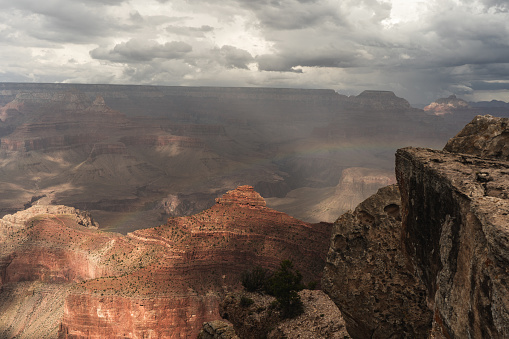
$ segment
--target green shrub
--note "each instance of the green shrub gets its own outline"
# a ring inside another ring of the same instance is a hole
[[[249,271],[242,273],[241,280],[243,286],[247,291],[252,292],[261,291],[265,289],[265,285],[268,277],[269,277],[269,271],[258,266]]]
[[[317,287],[318,283],[316,281],[313,281],[309,282],[306,288],[310,290],[315,290]]]

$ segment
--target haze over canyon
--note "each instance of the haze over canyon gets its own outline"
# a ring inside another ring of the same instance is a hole
[[[232,326],[246,337],[258,332],[273,338],[292,337],[291,329],[310,327],[326,336],[389,338],[394,336],[441,338],[462,337],[470,333],[500,338],[509,333],[506,296],[507,257],[507,201],[508,119],[477,116],[489,113],[509,117],[509,104],[499,101],[472,103],[453,96],[439,99],[420,110],[389,91],[367,90],[356,96],[346,96],[327,89],[292,89],[0,83],[0,218],[0,337],[97,338],[181,338],[212,335],[216,329]],[[307,312],[294,323],[276,323],[271,301],[252,294],[254,306],[242,305],[240,274],[256,266],[275,270],[283,259],[293,260],[307,287],[314,284],[325,291],[301,291]],[[212,323],[222,317],[232,323]],[[447,303],[452,297],[459,306]]]
[[[366,91],[358,96],[348,97],[329,90],[246,88],[179,87],[2,83],[0,87],[0,148],[1,155],[0,198],[2,214],[11,213],[29,206],[39,199],[91,211],[101,227],[125,233],[136,229],[159,225],[167,216],[190,215],[213,205],[214,199],[228,190],[244,184],[252,185],[267,201],[268,205],[310,222],[333,221],[343,212],[354,207],[378,188],[394,182],[392,155],[397,148],[410,145],[436,147],[443,144],[476,114],[486,112],[487,108],[453,105],[448,115],[436,107],[424,110],[414,108],[391,92]],[[508,107],[489,107],[498,115],[507,114]]]

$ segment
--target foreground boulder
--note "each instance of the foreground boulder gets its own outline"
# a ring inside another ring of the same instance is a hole
[[[424,286],[417,278],[403,249],[401,242],[400,195],[396,184],[381,189],[374,195],[364,201],[352,212],[345,213],[334,224],[329,252],[322,282],[323,289],[339,307],[346,321],[349,333],[355,338],[386,338],[403,337],[422,338],[426,336],[431,326],[432,315],[426,306],[426,292]]]
[[[198,339],[240,339],[236,334],[232,324],[227,321],[223,320],[213,320],[215,321],[205,322],[202,329],[198,335]]]
[[[505,161],[509,160],[509,118],[498,118],[488,115],[476,117],[468,124],[454,137],[450,139],[444,148],[445,151],[457,153],[465,153],[478,156],[485,158],[492,158]]]

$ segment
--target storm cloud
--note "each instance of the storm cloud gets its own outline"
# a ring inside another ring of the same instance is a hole
[[[331,88],[345,94],[356,94],[367,88],[391,90],[415,103],[425,103],[455,93],[469,100],[509,100],[509,5],[503,0],[346,0],[342,1],[324,0],[227,0],[213,4],[205,1],[164,0],[55,0],[47,1],[25,0],[0,0],[0,43],[4,52],[0,57],[0,81],[140,83],[145,84],[300,87]]]

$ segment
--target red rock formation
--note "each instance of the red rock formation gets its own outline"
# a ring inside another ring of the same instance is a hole
[[[240,273],[258,264],[267,268],[276,268],[282,259],[292,259],[307,281],[319,281],[324,262],[331,224],[308,224],[266,207],[264,199],[249,186],[242,186],[225,194],[213,207],[194,216],[169,219],[166,225],[134,232],[124,236],[99,231],[79,225],[88,223],[72,215],[73,210],[63,210],[61,214],[37,214],[46,212],[39,206],[32,207],[32,213],[6,217],[0,229],[7,244],[0,251],[0,281],[5,287],[13,286],[22,281],[38,281],[50,284],[74,283],[73,288],[60,296],[66,300],[56,311],[63,315],[58,335],[63,338],[87,337],[92,338],[137,337],[149,336],[163,338],[176,338],[196,336],[204,322],[219,318],[218,305],[222,294],[239,288]]]
[[[425,107],[424,106],[424,111],[431,113],[438,116],[449,114],[451,114],[458,110],[470,108],[469,104],[465,100],[459,99],[454,95],[452,95],[447,98],[438,99],[437,101],[432,103]]]
[[[220,198],[217,198],[216,201],[218,204],[226,206],[231,205],[247,205],[251,207],[265,207],[266,203],[264,199],[256,192],[255,192],[253,187],[248,185],[240,186],[235,190],[229,191]]]

